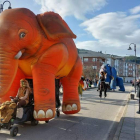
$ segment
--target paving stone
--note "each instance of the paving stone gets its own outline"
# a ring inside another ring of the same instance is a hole
[[[129,127],[123,126],[121,131],[122,133],[126,133],[135,134],[135,128],[133,127]]]
[[[126,122],[131,123],[135,123],[135,119],[133,118],[125,118],[124,120],[124,124]]]
[[[128,138],[119,138],[119,140],[128,140]],[[136,139],[132,139],[130,140],[134,140]]]
[[[137,129],[135,129],[135,134],[138,135],[140,135],[140,129],[135,128]]]
[[[140,140],[140,134],[138,135],[137,133],[135,136],[135,140]]]
[[[120,136],[120,138],[124,138],[130,140],[134,140],[135,139],[135,135],[125,133],[121,133]]]
[[[131,122],[127,122],[123,123],[123,126],[130,127],[136,128],[135,127],[135,123],[134,122],[130,123]]]
[[[135,103],[135,140],[140,140],[140,114],[137,114],[137,112],[139,109],[139,103],[137,100]]]
[[[136,106],[137,100],[130,100],[127,108],[126,113],[124,117],[124,121],[122,126],[121,131],[119,138],[119,140],[140,140],[140,115],[138,115],[136,114],[136,110],[138,110],[138,106]]]

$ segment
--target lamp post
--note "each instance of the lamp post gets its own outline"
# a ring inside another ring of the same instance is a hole
[[[131,43],[129,46],[128,50],[132,50],[131,46],[130,48],[131,44],[133,44],[134,45],[135,57],[135,95],[136,93],[136,58],[137,60],[136,55],[136,44],[132,43]],[[136,113],[140,114],[140,94],[139,97],[139,111]]]
[[[135,45],[134,46],[135,56],[135,95],[136,93],[136,44],[132,43],[131,43],[129,46],[128,50],[132,50],[131,46],[130,48],[131,44]]]
[[[0,4],[0,13],[4,12],[3,11],[3,7],[6,2],[10,3],[9,4],[9,5],[8,9],[12,9],[10,1],[7,0],[2,3],[4,4]]]

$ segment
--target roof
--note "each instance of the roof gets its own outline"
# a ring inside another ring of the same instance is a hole
[[[107,55],[104,54],[100,52],[91,51],[91,50],[78,49],[78,53],[81,58],[81,56],[84,57],[98,57],[106,59],[108,58]]]
[[[109,57],[107,58],[118,59],[123,59],[125,57],[115,55],[107,54],[105,54]]]

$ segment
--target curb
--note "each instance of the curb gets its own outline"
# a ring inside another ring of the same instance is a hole
[[[126,104],[122,111],[121,111],[122,112],[117,115],[121,114],[120,117],[117,119],[121,121],[118,121],[119,123],[117,127],[117,129],[113,138],[113,140],[119,140],[120,134],[121,133],[121,129],[122,129],[123,123],[125,118],[125,116],[128,106],[130,100],[130,94],[131,94],[131,91],[130,90],[128,95],[128,99]],[[120,118],[120,119],[119,119]]]
[[[114,136],[113,140],[119,140],[120,132],[121,134],[121,129],[123,125],[124,120],[127,108],[128,108],[128,105],[130,98],[128,98],[127,102],[122,112],[123,113],[118,113],[121,114],[120,119],[120,121],[117,127],[117,129]]]
[[[129,93],[122,104],[121,103],[122,106],[119,111],[114,120],[113,119],[114,122],[108,135],[106,139],[104,140],[118,140],[120,134],[121,126],[122,128],[123,117],[126,111],[129,99],[128,96],[129,98]]]

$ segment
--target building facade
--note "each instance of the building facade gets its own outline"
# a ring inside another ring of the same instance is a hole
[[[96,52],[87,50],[79,50],[78,53],[82,61],[83,66],[84,70],[85,68],[90,66],[94,69],[98,71],[100,70],[100,66],[101,67],[103,63],[106,63],[106,58],[107,58],[105,54],[104,56],[104,54],[100,52]]]
[[[117,55],[103,54],[102,52],[98,52],[81,49],[78,49],[78,53],[82,61],[83,67],[83,69],[85,69],[89,67],[92,67],[96,74],[99,73],[100,67],[101,69],[102,64],[106,63],[113,67],[115,67],[118,76],[123,78],[124,82],[130,82],[130,80],[134,80],[135,78],[135,69],[136,67],[136,80],[139,76],[140,78],[140,65],[138,64],[137,63],[135,67],[135,63],[135,62],[126,61],[125,58],[126,57],[115,56]]]

